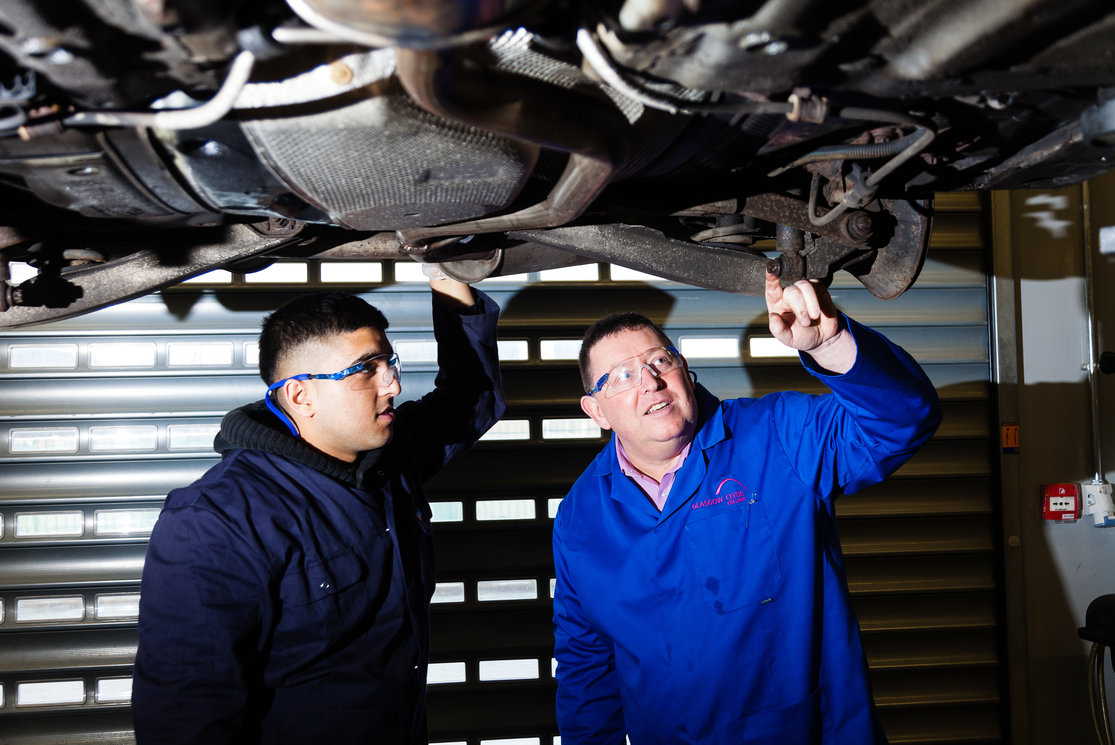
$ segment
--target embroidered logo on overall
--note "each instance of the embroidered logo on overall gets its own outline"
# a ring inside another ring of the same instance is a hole
[[[742,502],[754,503],[758,498],[758,492],[749,492],[745,484],[729,476],[716,485],[716,494],[707,500],[699,500],[693,503],[689,510],[699,510],[703,507],[709,507],[718,504],[738,504]]]
[[[722,480],[717,487],[715,494],[719,496],[726,486],[729,488],[734,488],[730,485],[734,485],[737,490],[746,491],[746,486],[737,480],[729,477]],[[734,493],[727,496],[731,496],[735,494],[735,491]]]
[[[721,504],[730,505],[737,504],[748,500],[749,496],[747,487],[736,479],[730,477],[722,480],[717,486],[714,498],[696,501],[692,504],[691,509],[698,509]]]

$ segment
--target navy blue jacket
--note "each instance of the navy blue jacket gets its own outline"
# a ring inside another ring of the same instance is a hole
[[[847,587],[834,516],[833,498],[883,480],[911,456],[934,432],[940,420],[939,402],[932,385],[910,356],[870,330],[850,322],[859,349],[856,364],[847,374],[834,376],[811,370],[828,384],[833,395],[813,396],[789,392],[721,402],[698,385],[698,430],[661,513],[619,468],[614,438],[589,466],[560,505],[554,526],[557,713],[563,745],[622,745],[626,733],[633,745],[692,743],[696,745],[867,745],[885,740],[875,718],[864,655]]]
[[[434,392],[398,407],[393,440],[382,449],[365,453],[352,465],[332,459],[293,437],[261,402],[229,412],[215,444],[223,459],[192,485],[171,491],[151,536],[142,578],[138,647],[131,703],[139,745],[275,743],[335,745],[426,742],[425,680],[428,662],[429,600],[436,584],[430,509],[422,486],[439,468],[472,445],[504,412],[496,345],[497,306],[480,292],[474,312],[457,313],[433,293],[440,368]]]

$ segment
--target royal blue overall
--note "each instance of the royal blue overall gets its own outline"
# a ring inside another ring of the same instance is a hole
[[[935,388],[908,354],[869,329],[848,320],[858,346],[857,362],[846,375],[828,375],[802,360],[831,389],[831,396],[783,392],[758,398],[720,401],[698,385],[699,430],[661,513],[619,468],[613,437],[560,504],[553,535],[556,581],[554,612],[558,687],[557,712],[563,745],[623,742],[626,733],[634,745],[689,743],[697,745],[805,744],[864,745],[886,741],[877,723],[857,621],[852,610],[834,516],[834,498],[881,481],[898,468],[933,434],[941,418]]]

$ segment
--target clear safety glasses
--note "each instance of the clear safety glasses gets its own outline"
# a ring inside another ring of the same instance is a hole
[[[640,385],[641,376],[644,369],[657,378],[681,366],[681,356],[674,346],[662,346],[651,348],[638,355],[625,359],[613,367],[610,371],[599,378],[595,386],[585,393],[590,396],[603,390],[606,399]]]
[[[295,380],[323,379],[340,381],[347,380],[351,390],[361,390],[376,387],[387,387],[397,380],[401,382],[401,373],[400,362],[397,354],[382,354],[367,359],[335,373],[327,374],[299,374],[282,379],[269,386],[264,398],[266,405],[290,430],[295,437],[299,436],[297,429],[289,418],[273,401],[273,393],[288,381]]]

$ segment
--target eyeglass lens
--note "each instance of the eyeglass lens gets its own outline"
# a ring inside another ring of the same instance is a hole
[[[649,369],[658,377],[673,370],[680,366],[680,358],[669,350],[659,347],[647,351],[640,355],[623,360],[610,371],[605,387],[605,397],[611,397],[640,385],[642,373]]]
[[[396,380],[401,380],[401,372],[396,358],[395,364],[389,364],[387,357],[381,357],[366,360],[359,370],[353,373],[348,379],[354,389],[363,389],[389,385]]]

